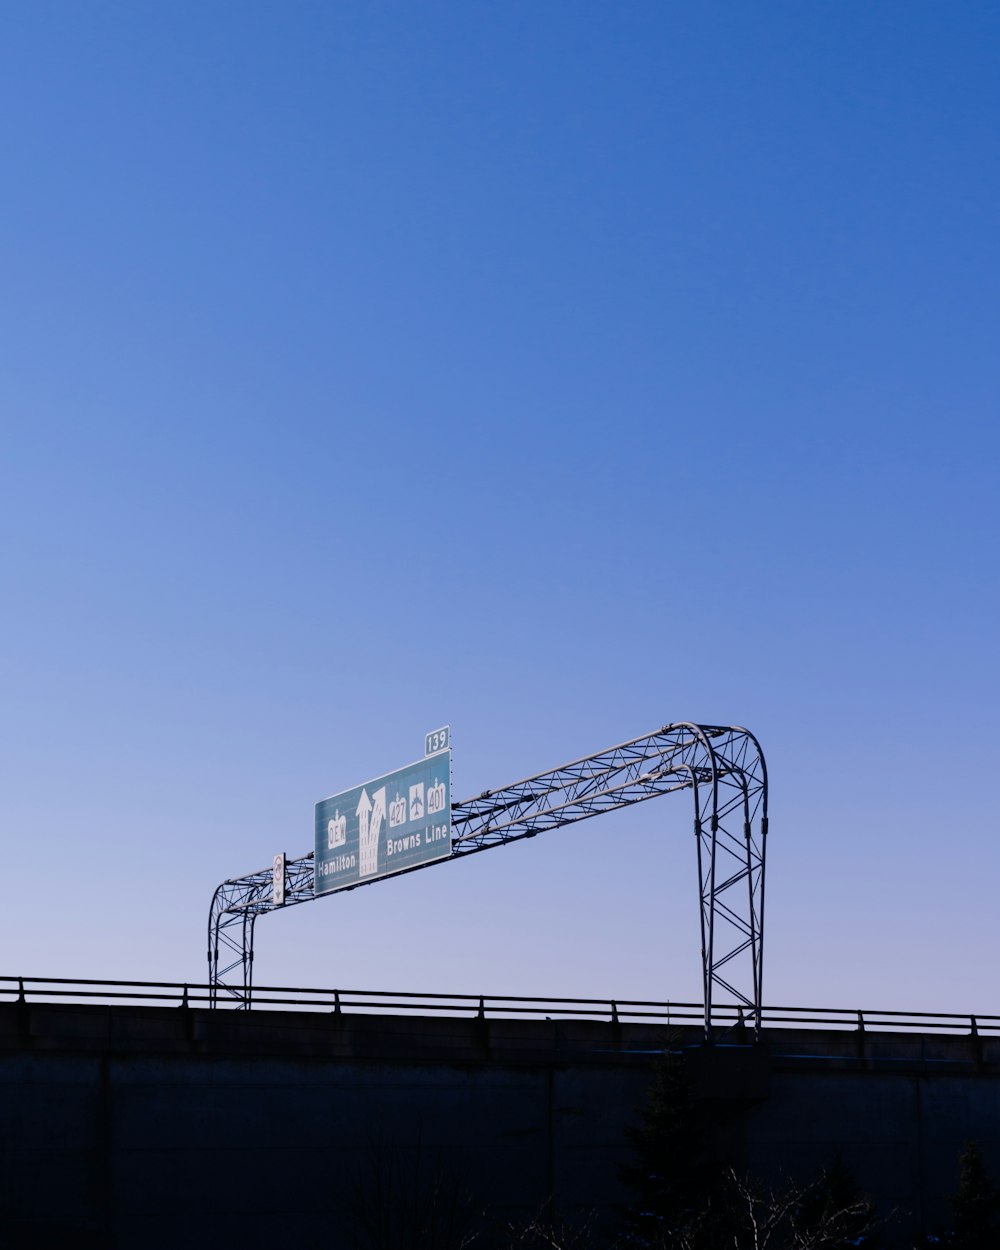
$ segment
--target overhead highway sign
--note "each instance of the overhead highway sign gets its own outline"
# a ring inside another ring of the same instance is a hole
[[[315,807],[315,895],[322,895],[423,865],[450,856],[452,849],[451,803],[451,753],[449,748],[368,782],[320,801]]]

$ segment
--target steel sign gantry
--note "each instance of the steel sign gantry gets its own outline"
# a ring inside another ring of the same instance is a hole
[[[700,904],[700,929],[706,1033],[710,1035],[711,1009],[717,992],[747,1012],[759,1030],[762,994],[765,857],[767,833],[767,777],[764,756],[754,735],[744,728],[681,723],[670,725],[586,757],[452,805],[452,851],[446,862],[680,790],[692,791]],[[209,979],[213,1004],[225,998],[246,1009],[251,1005],[254,927],[261,914],[316,898],[313,852],[285,862],[284,901],[276,904],[272,868],[222,882],[213,895],[208,924]]]

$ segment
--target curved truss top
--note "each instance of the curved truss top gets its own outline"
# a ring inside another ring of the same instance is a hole
[[[692,790],[698,865],[705,1019],[707,1032],[715,990],[751,1014],[756,1028],[761,1020],[765,849],[767,832],[767,773],[762,751],[754,735],[741,727],[709,726],[682,722],[664,726],[656,731],[452,806],[452,860],[682,789]],[[220,991],[248,1008],[251,1001],[254,926],[258,917],[274,909],[271,868],[222,882],[213,895],[208,927],[209,978],[214,1002]],[[284,907],[314,899],[313,852],[287,862]]]

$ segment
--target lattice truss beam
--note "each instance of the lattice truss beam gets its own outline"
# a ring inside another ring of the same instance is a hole
[[[689,790],[693,797],[700,902],[701,942],[706,1030],[710,1031],[711,1007],[718,991],[725,1002],[745,1008],[759,1028],[761,1005],[767,800],[766,764],[756,738],[744,728],[677,723],[452,806],[453,853],[443,863],[677,791]],[[246,1008],[251,1005],[254,928],[259,917],[275,909],[271,868],[222,882],[213,895],[208,927],[209,980],[214,1001],[224,998]],[[313,852],[286,862],[285,907],[314,899]],[[362,880],[350,889],[375,882]]]

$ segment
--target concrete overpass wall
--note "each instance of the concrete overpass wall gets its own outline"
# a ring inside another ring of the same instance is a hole
[[[496,1020],[37,1004],[0,1005],[0,1220],[9,1246],[173,1247],[233,1237],[243,1247],[446,1249],[451,1234],[486,1210],[493,1229],[529,1218],[551,1196],[557,1214],[569,1220],[592,1208],[607,1219],[621,1198],[616,1169],[629,1154],[624,1132],[642,1102],[656,1055],[669,1040],[663,1027],[603,1022]],[[755,1047],[724,1044],[705,1052],[693,1031],[674,1030],[671,1042],[685,1046],[693,1085],[722,1144],[737,1164],[769,1178],[812,1173],[839,1153],[882,1207],[906,1213],[916,1228],[943,1216],[963,1142],[975,1138],[1000,1174],[1000,1041],[970,1038],[780,1030]]]

